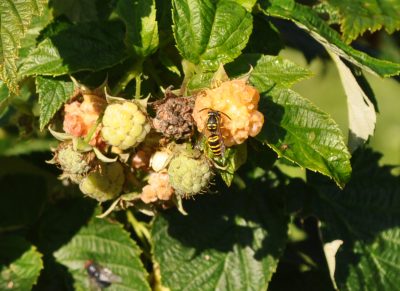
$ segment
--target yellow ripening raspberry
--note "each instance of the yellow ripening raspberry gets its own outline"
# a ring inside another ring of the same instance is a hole
[[[165,172],[161,173],[151,173],[149,177],[148,183],[149,184],[142,188],[142,192],[140,197],[143,202],[147,204],[148,203],[154,202],[158,200],[162,200],[166,201],[171,199],[174,192],[174,190],[171,186],[169,182],[169,178],[168,173]]]
[[[202,110],[208,108],[217,111],[222,112],[221,117],[221,132],[226,146],[230,146],[243,143],[249,136],[254,137],[260,132],[264,122],[264,117],[262,113],[257,110],[260,97],[259,92],[253,87],[247,84],[245,80],[241,79],[236,79],[221,83],[219,87],[212,89],[208,89],[202,92],[197,96],[193,112],[193,117],[196,123],[199,132],[203,132],[208,118],[208,110]]]
[[[108,105],[104,113],[103,120],[102,119],[103,127],[101,132],[104,140],[109,144],[117,147],[123,150],[136,146],[144,140],[151,127],[146,116],[139,107],[138,105],[133,102],[126,101],[121,103],[115,103]]]

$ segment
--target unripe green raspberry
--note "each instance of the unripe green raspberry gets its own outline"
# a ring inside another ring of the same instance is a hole
[[[109,164],[102,164],[99,171],[90,172],[88,176],[84,178],[80,184],[80,188],[83,193],[101,202],[109,200],[114,198],[118,196],[122,189],[125,178],[123,168],[121,164],[117,162]]]
[[[146,115],[141,110],[138,105],[132,102],[127,101],[120,103],[114,103],[107,106],[102,121],[103,125],[102,134],[103,139],[109,144],[117,147],[123,150],[136,146],[145,139],[145,137],[150,130],[151,126],[147,119]]]
[[[168,170],[171,185],[175,190],[178,195],[186,196],[190,196],[200,192],[203,189],[207,187],[209,183],[212,176],[212,172],[209,164],[207,160],[203,158],[196,159],[190,156],[183,154],[181,154],[171,160]]]
[[[83,174],[89,171],[91,167],[90,166],[90,160],[85,159],[85,155],[73,149],[72,144],[67,144],[64,146],[60,146],[57,152],[55,160],[60,166],[63,171],[72,174]]]
[[[87,152],[83,153],[79,151],[74,149],[72,142],[66,141],[59,144],[57,148],[53,151],[55,152],[53,159],[47,162],[51,164],[57,164],[62,171],[64,172],[60,175],[60,179],[68,179],[73,182],[79,184],[87,172],[91,170],[93,166],[93,162],[95,159],[95,154],[92,152]]]

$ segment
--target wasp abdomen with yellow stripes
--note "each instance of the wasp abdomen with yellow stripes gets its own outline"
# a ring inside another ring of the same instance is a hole
[[[208,145],[212,152],[213,152],[214,156],[222,156],[223,154],[224,145],[222,140],[218,134],[210,134],[210,135],[207,140]]]
[[[214,156],[219,157],[224,156],[225,147],[221,133],[220,129],[221,127],[221,114],[223,114],[230,119],[227,115],[221,112],[214,110],[210,108],[205,108],[199,111],[209,110],[205,128],[206,128],[209,133],[207,139],[207,143],[210,149]]]

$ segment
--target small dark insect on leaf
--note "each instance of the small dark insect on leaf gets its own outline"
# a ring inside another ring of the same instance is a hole
[[[280,146],[280,150],[283,151],[287,151],[285,150],[289,149],[289,145],[287,144],[283,144]]]
[[[108,287],[113,283],[117,283],[122,281],[121,277],[118,276],[114,274],[107,268],[103,267],[92,260],[88,260],[85,264],[85,268],[87,272],[89,277],[95,284],[100,290],[104,288]]]

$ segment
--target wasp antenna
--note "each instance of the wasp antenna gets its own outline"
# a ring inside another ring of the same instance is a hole
[[[230,120],[232,120],[226,113],[222,112],[219,112],[228,118]]]
[[[201,112],[205,110],[211,110],[213,109],[206,107],[208,108],[204,108],[198,111],[199,112]]]

